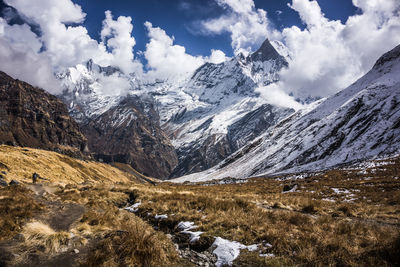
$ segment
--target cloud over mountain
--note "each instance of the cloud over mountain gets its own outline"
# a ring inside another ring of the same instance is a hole
[[[400,2],[396,0],[353,0],[353,4],[360,10],[343,22],[327,18],[316,0],[292,0],[288,7],[296,11],[304,24],[304,29],[294,26],[280,30],[275,29],[265,10],[257,8],[253,0],[215,0],[216,4],[222,9],[223,13],[216,17],[202,20],[199,24],[201,34],[215,35],[229,33],[232,47],[235,53],[254,51],[267,37],[271,40],[281,41],[286,47],[290,55],[289,68],[281,72],[281,81],[272,88],[261,88],[264,92],[270,90],[272,95],[293,93],[295,97],[305,98],[309,96],[318,96],[323,97],[334,93],[348,85],[366,72],[380,55],[400,43]],[[211,48],[210,55],[190,55],[185,47],[176,43],[173,36],[169,35],[162,28],[153,26],[151,22],[145,22],[148,40],[145,51],[141,52],[144,56],[147,71],[143,71],[143,63],[139,61],[135,55],[136,40],[132,18],[128,16],[113,17],[111,11],[106,11],[98,41],[94,39],[83,25],[86,16],[81,7],[70,0],[5,0],[6,3],[16,9],[30,24],[10,25],[5,19],[0,19],[0,40],[2,46],[0,68],[20,79],[25,79],[33,84],[57,93],[60,89],[51,73],[92,59],[96,63],[102,66],[112,65],[127,73],[134,73],[138,76],[163,79],[189,74],[205,62],[220,63],[228,59],[223,51]],[[35,25],[39,30],[34,32],[31,25]]]
[[[317,1],[313,0],[292,0],[288,6],[299,14],[302,21],[306,26],[304,30],[296,26],[285,28],[281,31],[274,29],[265,11],[260,9],[256,9],[253,0],[214,0],[221,6],[225,8],[225,12],[219,17],[202,21],[200,32],[204,34],[221,34],[225,32],[231,33],[232,49],[237,53],[245,51],[251,51],[252,45],[261,43],[266,37],[283,42],[288,49],[292,58],[289,63],[289,68],[281,72],[281,82],[271,88],[262,88],[261,91],[270,90],[275,93],[279,90],[287,93],[292,93],[297,97],[305,98],[309,96],[325,97],[343,89],[370,69],[379,56],[400,43],[400,2],[396,0],[353,0],[353,5],[360,9],[358,13],[352,16],[344,23],[338,20],[329,20],[322,11]]]

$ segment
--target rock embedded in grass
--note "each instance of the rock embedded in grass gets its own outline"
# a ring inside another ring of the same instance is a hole
[[[10,180],[12,181],[8,184],[11,186],[12,185],[16,185],[21,184],[16,180]]]

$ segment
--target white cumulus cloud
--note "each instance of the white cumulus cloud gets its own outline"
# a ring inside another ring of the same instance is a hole
[[[235,55],[241,52],[246,53],[250,52],[259,46],[266,38],[266,36],[275,37],[280,33],[273,29],[267,17],[267,13],[262,9],[256,9],[253,0],[216,0],[218,4],[226,10],[226,13],[216,18],[205,20],[200,23],[202,33],[207,34],[220,34],[226,32],[231,33],[232,47],[234,49]]]
[[[207,61],[211,63],[218,64],[219,64],[228,60],[230,58],[226,56],[224,52],[220,50],[216,50],[212,49],[211,51],[211,55],[209,57]]]
[[[101,32],[101,38],[103,43],[112,51],[113,57],[107,63],[107,65],[119,66],[125,73],[138,72],[141,68],[140,63],[135,61],[134,58],[133,48],[136,43],[135,39],[132,35],[133,26],[131,17],[120,16],[117,20],[114,21],[110,10],[105,12],[106,17],[103,23],[103,28]]]
[[[291,53],[292,59],[289,63],[289,68],[282,71],[280,87],[287,92],[292,92],[299,97],[316,96],[325,97],[345,88],[369,70],[380,56],[400,43],[400,2],[396,0],[354,0],[353,4],[361,9],[361,13],[349,17],[345,24],[338,20],[329,20],[323,13],[317,1],[301,0],[293,0],[290,7],[298,12],[306,28],[302,30],[295,26],[283,30],[282,39]]]
[[[215,2],[226,10],[220,17],[206,20],[201,22],[201,32],[207,34],[219,34],[227,32],[231,34],[232,48],[236,54],[245,51],[249,52],[254,51],[266,38],[284,43],[290,55],[289,68],[281,71],[281,81],[270,90],[276,95],[277,89],[287,94],[293,93],[295,97],[305,98],[309,96],[318,97],[325,97],[345,88],[369,70],[380,56],[400,43],[400,0],[352,0],[355,7],[359,8],[359,12],[349,17],[346,22],[328,19],[322,11],[317,1],[313,0],[293,0],[287,5],[298,13],[305,26],[305,30],[294,26],[279,31],[274,29],[264,10],[256,8],[253,0],[215,0]]]
[[[25,81],[31,84],[42,88],[54,94],[61,93],[61,88],[60,83],[54,77],[51,63],[48,57],[36,53],[41,49],[41,44],[34,34],[30,30],[26,24],[22,25],[16,25],[10,26],[0,17],[0,70],[17,79]]]
[[[152,77],[162,79],[166,79],[175,76],[185,75],[192,72],[206,62],[202,56],[193,56],[186,53],[185,47],[175,44],[174,43],[174,38],[167,35],[165,31],[158,27],[154,27],[150,22],[146,22],[145,26],[148,32],[149,41],[146,46],[146,50],[144,53],[145,59],[147,60],[149,69],[150,69],[148,74]]]
[[[75,4],[70,0],[32,0],[28,1],[22,0],[6,0],[7,4],[14,7],[25,18],[40,28],[41,35],[37,36],[27,25],[8,25],[3,19],[0,24],[0,35],[4,46],[6,42],[14,50],[23,51],[20,46],[31,48],[25,52],[26,57],[22,59],[22,54],[18,54],[21,62],[25,60],[29,66],[33,58],[45,59],[48,65],[49,78],[53,73],[78,64],[83,63],[91,59],[96,63],[102,66],[112,65],[127,73],[135,72],[137,76],[142,74],[142,65],[134,57],[133,48],[136,43],[132,33],[133,27],[131,18],[123,16],[113,19],[111,12],[106,10],[101,33],[101,43],[90,37],[86,28],[80,24],[84,22],[86,15],[79,5]],[[12,50],[8,49],[1,52],[4,54]],[[112,78],[106,83],[111,85]],[[3,61],[0,66],[7,64]],[[32,79],[25,79],[31,82]],[[49,87],[40,85],[45,88]]]

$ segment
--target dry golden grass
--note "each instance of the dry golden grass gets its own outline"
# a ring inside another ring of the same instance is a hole
[[[218,236],[241,242],[247,245],[268,242],[273,246],[264,252],[276,254],[275,259],[261,258],[253,253],[244,253],[238,260],[243,267],[243,261],[275,266],[296,265],[308,265],[319,266],[340,265],[351,266],[370,265],[391,266],[399,263],[400,195],[400,178],[400,160],[396,159],[393,163],[380,168],[369,169],[365,172],[345,170],[330,171],[295,181],[283,181],[265,178],[253,179],[244,184],[206,186],[200,185],[159,184],[156,188],[145,185],[131,185],[129,190],[134,191],[141,204],[138,214],[153,224],[155,214],[168,214],[168,218],[161,223],[172,229],[179,221],[192,221],[200,227],[196,230],[204,231],[206,236]],[[282,193],[283,185],[297,183],[300,190],[290,193]],[[337,188],[347,193],[338,193],[331,188]]]
[[[44,223],[39,221],[33,221],[26,224],[22,230],[22,234],[25,239],[24,245],[29,248],[35,248],[42,247],[46,253],[55,253],[60,252],[64,248],[68,248],[68,244],[70,239],[70,234],[66,232],[62,231],[58,232],[54,231],[51,227]]]
[[[201,237],[211,238],[218,236],[248,245],[270,243],[272,247],[260,246],[261,251],[253,252],[242,251],[234,266],[399,266],[400,244],[400,159],[396,159],[387,165],[368,169],[362,172],[358,170],[334,170],[312,175],[306,179],[288,180],[284,177],[250,179],[247,183],[207,186],[203,184],[182,184],[162,183],[156,186],[120,180],[116,183],[109,182],[93,183],[77,184],[88,179],[83,175],[82,180],[72,179],[69,185],[59,186],[54,195],[59,201],[79,203],[85,207],[85,214],[69,229],[75,236],[86,241],[79,244],[89,250],[79,263],[83,266],[178,266],[187,264],[180,259],[172,243],[163,232],[174,233],[176,225],[181,221],[192,221],[199,227],[195,230],[206,232]],[[27,157],[26,166],[31,161],[38,166],[39,156],[44,162],[53,161],[52,152],[18,150],[19,158]],[[129,201],[142,203],[136,215],[120,209]],[[87,167],[85,161],[77,161],[67,158],[69,167],[80,173]],[[17,165],[4,160],[5,156],[0,159],[0,168],[9,167],[9,174],[17,172]],[[5,193],[0,189],[0,204],[15,194],[17,203],[23,192]],[[283,186],[295,183],[299,186],[296,192],[282,193]],[[168,218],[159,222],[153,217],[157,214],[168,214]],[[18,232],[23,223],[19,222],[15,230],[7,230],[9,234]],[[259,253],[273,253],[276,257],[260,257]],[[20,214],[30,219],[33,215],[25,211]],[[57,164],[66,162],[59,159],[61,155],[55,154]],[[96,165],[96,174],[105,172]],[[30,207],[20,202],[22,211]],[[159,227],[160,231],[155,231],[151,225]],[[40,156],[41,153],[48,154],[48,158]],[[59,251],[58,247],[48,251]],[[47,240],[42,236],[37,240]],[[10,187],[4,190],[17,190]],[[113,168],[105,164],[105,168]]]
[[[126,220],[115,230],[109,230],[102,240],[97,244],[86,259],[80,264],[83,266],[185,266],[180,260],[174,247],[170,240],[163,234],[154,230],[146,223],[136,217],[126,218]]]
[[[126,183],[138,180],[134,176],[109,165],[91,161],[80,160],[73,158],[54,152],[37,149],[29,148],[12,147],[4,145],[0,145],[0,170],[7,172],[6,178],[9,182],[12,178],[23,182],[32,182],[31,177],[34,172],[38,173],[39,175],[48,179],[53,183],[58,183],[62,184],[90,182],[95,183],[116,183],[121,182]]]
[[[90,240],[98,240],[91,249],[87,257],[80,262],[81,266],[185,266],[179,257],[172,242],[162,233],[155,230],[141,219],[133,214],[119,209],[118,207],[121,203],[126,204],[128,196],[127,192],[123,186],[118,191],[114,188],[100,185],[87,187],[70,185],[70,187],[75,189],[85,201],[86,212],[71,231],[77,236]],[[68,196],[64,195],[63,190],[56,193],[67,200]]]
[[[16,185],[5,188],[0,188],[0,241],[11,237],[17,233],[21,231],[23,225],[34,216],[34,214],[42,210],[43,210],[43,206],[33,199],[33,193],[29,190],[21,186],[14,186]]]

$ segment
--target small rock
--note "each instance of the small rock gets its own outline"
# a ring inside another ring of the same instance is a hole
[[[179,249],[179,245],[174,243],[174,244],[176,251],[181,252]]]
[[[295,186],[296,188],[297,184],[291,184],[289,185],[284,185],[283,190],[283,192],[286,192],[292,190]]]
[[[16,180],[10,180],[12,181],[8,184],[11,185],[17,185],[20,183]]]
[[[74,249],[74,253],[77,254],[79,253],[79,250],[78,249]]]

